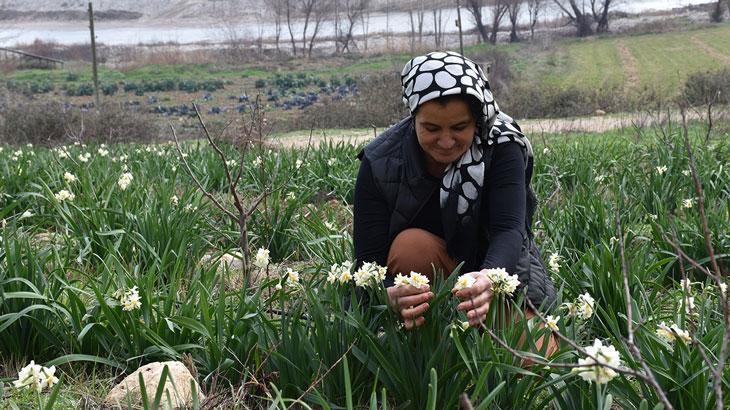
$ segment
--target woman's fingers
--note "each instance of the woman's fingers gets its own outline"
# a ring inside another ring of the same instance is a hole
[[[434,296],[433,292],[427,291],[419,294],[408,296],[403,296],[398,299],[398,305],[400,309],[407,308],[419,305],[423,303],[429,302]]]
[[[486,291],[472,298],[466,300],[457,305],[457,309],[463,311],[467,311],[475,309],[491,302],[492,296],[492,291]]]
[[[470,299],[488,291],[491,293],[491,281],[484,275],[478,272],[471,272],[472,276],[476,278],[475,283],[470,287],[462,289],[454,293],[455,296],[462,300]]]
[[[401,311],[401,315],[404,320],[408,320],[417,318],[417,317],[421,316],[426,312],[429,307],[428,303],[424,303],[417,306],[403,309]]]

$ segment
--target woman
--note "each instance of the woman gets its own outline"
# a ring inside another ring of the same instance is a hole
[[[421,326],[433,295],[428,287],[392,286],[394,274],[415,271],[431,276],[433,271],[451,273],[460,262],[464,262],[462,270],[477,279],[474,286],[454,293],[462,302],[458,306],[468,317],[470,325],[475,326],[485,319],[492,297],[489,280],[484,276],[484,269],[501,267],[518,276],[522,285],[528,285],[527,296],[535,306],[551,305],[556,293],[534,244],[530,227],[533,202],[529,201],[527,186],[532,172],[532,148],[516,123],[497,107],[482,69],[472,61],[455,52],[433,52],[414,58],[406,64],[401,74],[403,100],[411,115],[389,129],[368,144],[359,155],[362,162],[356,182],[354,212],[354,244],[358,267],[365,262],[375,262],[388,268],[386,283],[390,305],[401,315],[407,329]],[[534,313],[527,309],[526,313],[530,318]]]

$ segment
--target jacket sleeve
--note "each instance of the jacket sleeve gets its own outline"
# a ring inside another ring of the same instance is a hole
[[[362,160],[355,186],[354,201],[353,241],[356,260],[355,269],[359,268],[364,262],[375,262],[382,266],[387,266],[387,258],[389,250],[389,240],[388,236],[391,213],[385,200],[375,184],[370,163],[366,157],[362,156]],[[386,279],[386,286],[390,280]]]
[[[526,214],[526,192],[523,148],[513,142],[507,142],[496,146],[493,153],[492,161],[488,174],[485,179],[486,219],[489,238],[489,243],[487,251],[480,268],[505,268],[510,275],[515,273],[516,266],[521,253],[523,240],[526,236],[525,222]]]

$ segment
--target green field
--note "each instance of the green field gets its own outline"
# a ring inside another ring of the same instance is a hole
[[[730,23],[724,23],[715,27],[657,34],[596,37],[582,40],[572,39],[554,42],[546,51],[525,43],[510,45],[499,45],[493,48],[509,54],[513,71],[527,80],[565,86],[574,85],[589,88],[600,86],[634,89],[653,88],[666,95],[675,94],[689,74],[730,66]],[[375,71],[398,71],[410,56],[403,54],[394,54],[375,57],[354,58],[337,57],[306,61],[297,60],[278,62],[264,62],[256,64],[228,65],[217,64],[155,65],[123,70],[117,70],[101,67],[100,76],[102,82],[157,80],[167,79],[228,80],[237,87],[252,87],[256,78],[270,78],[277,73],[303,73],[323,78],[348,75],[357,78]],[[90,66],[73,63],[73,68],[53,71],[41,70],[22,70],[11,73],[7,79],[23,81],[48,81],[58,85],[68,81],[69,72],[77,76],[72,83],[91,82]],[[479,45],[467,47],[467,55],[474,55],[494,46]],[[636,81],[625,85],[632,75]]]
[[[99,408],[108,388],[142,364],[190,356],[208,405],[283,409],[296,403],[303,408],[455,408],[463,392],[476,407],[540,409],[591,408],[651,409],[661,401],[654,388],[640,377],[647,374],[627,342],[626,297],[630,297],[636,344],[670,403],[678,409],[714,409],[713,377],[700,352],[717,358],[725,329],[719,285],[685,260],[678,259],[669,238],[674,238],[689,257],[711,270],[696,194],[679,128],[675,124],[665,129],[630,129],[601,134],[548,135],[533,141],[536,155],[533,186],[540,201],[534,224],[536,239],[558,288],[557,331],[584,348],[597,342],[615,347],[620,373],[597,384],[590,382],[592,371],[577,374],[570,369],[586,356],[565,342],[547,365],[528,364],[499,343],[504,342],[522,354],[537,354],[532,344],[551,330],[540,327],[541,320],[518,318],[509,326],[497,317],[500,305],[495,303],[485,324],[494,334],[460,327],[465,315],[457,311],[450,291],[456,276],[430,284],[436,295],[421,329],[406,333],[384,304],[384,290],[377,280],[358,290],[370,296],[367,304],[356,296],[356,284],[349,280],[327,281],[331,267],[352,260],[352,205],[359,146],[325,144],[309,150],[253,150],[240,158],[232,145],[222,147],[229,158],[245,165],[238,190],[247,205],[268,188],[270,195],[251,216],[247,231],[253,255],[261,248],[270,250],[270,263],[246,271],[258,277],[250,288],[242,286],[242,271],[218,264],[216,258],[237,251],[238,227],[196,188],[173,144],[75,145],[54,148],[0,145],[0,408],[38,408],[55,399],[56,409]],[[706,144],[702,125],[689,128],[716,258],[726,274],[730,252],[730,202],[727,134]],[[199,140],[182,146],[185,158],[206,190],[233,210],[225,170],[215,151]],[[30,362],[56,368],[58,396],[14,386],[19,370]],[[730,366],[719,370],[723,380],[724,406],[730,405]],[[684,272],[692,283],[685,292],[679,282]],[[139,293],[139,305],[128,304],[132,289]],[[627,263],[626,286],[622,269],[622,253]],[[500,303],[520,303],[519,295]],[[211,254],[215,264],[200,261]],[[288,268],[300,273],[295,281]]]

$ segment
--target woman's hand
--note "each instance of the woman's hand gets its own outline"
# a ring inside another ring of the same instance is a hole
[[[473,327],[478,326],[484,322],[493,297],[492,284],[483,272],[472,272],[468,274],[475,278],[474,284],[470,287],[462,289],[458,291],[452,290],[452,293],[462,301],[457,307],[457,309],[465,312],[468,319],[469,325]]]
[[[423,315],[429,307],[428,302],[435,296],[428,285],[417,287],[410,285],[404,286],[394,286],[387,288],[389,306],[401,315],[406,329],[412,329],[420,326],[424,323],[425,319]]]

